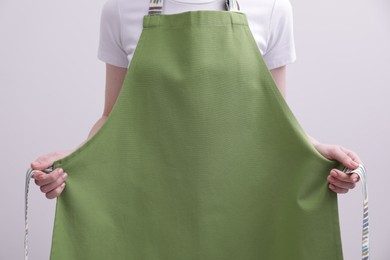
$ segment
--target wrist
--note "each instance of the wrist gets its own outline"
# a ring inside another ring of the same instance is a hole
[[[320,142],[311,136],[309,134],[308,136],[313,146],[316,147],[320,144]]]

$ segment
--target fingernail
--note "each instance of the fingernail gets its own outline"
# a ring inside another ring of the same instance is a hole
[[[328,186],[332,189],[336,188],[335,187],[335,186],[331,184]]]
[[[39,161],[35,161],[35,162],[32,163],[37,166],[41,164]]]
[[[337,172],[333,170],[332,173],[331,171],[332,176],[336,177],[338,174]]]
[[[353,161],[352,160],[352,164],[357,167],[359,164],[357,162]]]
[[[64,181],[68,175],[66,174],[68,173],[64,173],[63,176]]]
[[[358,179],[357,178],[353,178],[353,181],[356,182],[357,182]]]
[[[59,170],[60,175],[62,172],[63,174],[63,169],[61,167]]]

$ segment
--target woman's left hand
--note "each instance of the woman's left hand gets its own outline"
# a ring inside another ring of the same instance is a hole
[[[328,159],[332,160],[336,160],[340,162],[345,166],[350,169],[355,169],[359,166],[357,165],[362,163],[360,159],[357,154],[352,151],[345,148],[339,145],[328,144],[316,143],[315,147],[322,155]],[[351,174],[347,174],[344,172],[334,168],[330,172],[327,178],[329,183],[329,188],[333,191],[337,193],[348,193],[349,189],[353,189],[359,180],[359,176],[355,173]]]

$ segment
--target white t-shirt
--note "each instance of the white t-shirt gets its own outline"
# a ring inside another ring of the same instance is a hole
[[[260,51],[269,70],[292,63],[296,60],[296,56],[293,31],[293,16],[291,3],[287,0],[239,0],[240,11],[246,14],[250,29],[256,41]],[[120,67],[127,68],[132,58],[136,46],[142,30],[143,16],[148,13],[149,4],[150,0],[108,0],[103,6],[101,14],[100,37],[97,57],[102,61]],[[165,0],[162,14],[170,14],[194,10],[225,10],[225,0]]]

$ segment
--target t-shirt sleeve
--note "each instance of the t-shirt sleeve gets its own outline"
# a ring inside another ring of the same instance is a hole
[[[296,53],[294,40],[293,25],[293,13],[292,6],[289,0],[275,0],[274,5],[271,16],[269,33],[266,50],[263,56],[269,70],[283,66],[292,63],[296,60]]]
[[[120,67],[127,67],[128,64],[127,55],[123,48],[121,36],[121,26],[120,15],[117,0],[109,0],[102,6],[100,25],[100,33],[98,49],[97,54],[98,59],[104,62]]]

